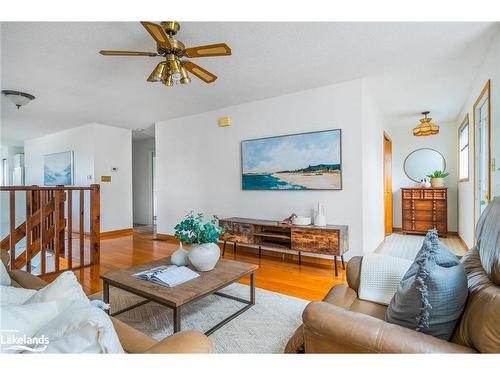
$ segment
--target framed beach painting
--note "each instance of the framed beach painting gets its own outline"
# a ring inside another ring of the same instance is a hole
[[[242,165],[242,190],[342,190],[341,139],[341,129],[329,130],[280,136],[241,141]]]
[[[64,152],[44,155],[44,185],[48,186],[61,185],[73,185],[73,151]]]

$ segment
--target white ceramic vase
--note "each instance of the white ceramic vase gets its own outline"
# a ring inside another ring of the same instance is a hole
[[[189,264],[188,255],[188,251],[183,248],[182,243],[180,241],[178,249],[171,255],[171,263],[178,266],[186,266]]]
[[[190,247],[188,254],[189,261],[194,268],[199,271],[209,271],[213,269],[217,263],[220,257],[220,250],[218,245],[214,243],[207,243],[203,244],[195,244]]]
[[[317,226],[323,227],[326,226],[326,221],[324,204],[318,203],[318,209],[316,215],[314,219],[314,225]]]

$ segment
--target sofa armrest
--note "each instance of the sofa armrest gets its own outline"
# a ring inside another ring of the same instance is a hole
[[[211,341],[207,336],[200,332],[194,331],[182,331],[166,338],[149,348],[145,353],[156,354],[208,354],[213,352],[213,345]]]
[[[27,289],[34,289],[39,290],[46,286],[48,283],[38,277],[27,272],[23,271],[19,269],[8,271],[10,277],[14,281],[21,287]]]
[[[361,256],[355,256],[350,259],[347,264],[346,276],[348,285],[352,289],[357,293],[359,288],[360,281],[360,277],[362,258]]]
[[[306,308],[303,314],[305,345],[305,353],[314,353],[470,353],[475,351],[470,348],[451,343],[420,332],[414,331],[364,314],[346,310],[324,302],[312,302]]]

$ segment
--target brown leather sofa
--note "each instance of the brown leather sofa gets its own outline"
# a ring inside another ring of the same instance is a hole
[[[204,354],[213,352],[213,344],[207,336],[197,331],[186,331],[180,332],[166,338],[159,342],[115,318],[111,317],[113,324],[123,348],[128,353],[145,353],[168,354],[176,354],[189,353]],[[10,270],[9,274],[12,280],[12,286],[30,289],[42,289],[47,283],[41,279],[29,273],[19,270]],[[8,257],[2,250],[2,260],[7,268],[8,262]]]
[[[485,353],[500,353],[500,197],[488,206],[477,226],[476,233],[479,243],[465,254],[462,260],[468,279],[469,295],[466,307],[451,342],[446,341],[384,321],[386,306],[359,299],[357,294],[359,285],[362,257],[354,257],[349,261],[347,269],[347,285],[339,285],[332,288],[322,302],[313,302],[308,305],[303,313],[303,323],[288,342],[285,352],[290,353],[470,353],[478,352]]]

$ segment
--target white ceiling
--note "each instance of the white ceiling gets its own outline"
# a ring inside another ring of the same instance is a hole
[[[133,129],[150,127],[154,122],[367,76],[390,126],[413,126],[422,110],[430,110],[435,122],[454,120],[469,93],[474,76],[498,27],[493,23],[245,23],[184,22],[177,37],[187,46],[225,42],[232,48],[233,56],[196,59],[198,63],[220,77],[215,83],[208,85],[193,77],[191,85],[179,85],[172,88],[146,82],[147,77],[160,59],[147,57],[103,57],[97,53],[101,49],[155,51],[155,43],[138,22],[86,23],[60,23],[50,22],[34,23],[4,22],[1,26],[1,88],[25,91],[36,96],[36,100],[19,110],[3,100],[1,111],[3,144],[22,144],[23,140],[92,122],[97,122]]]

